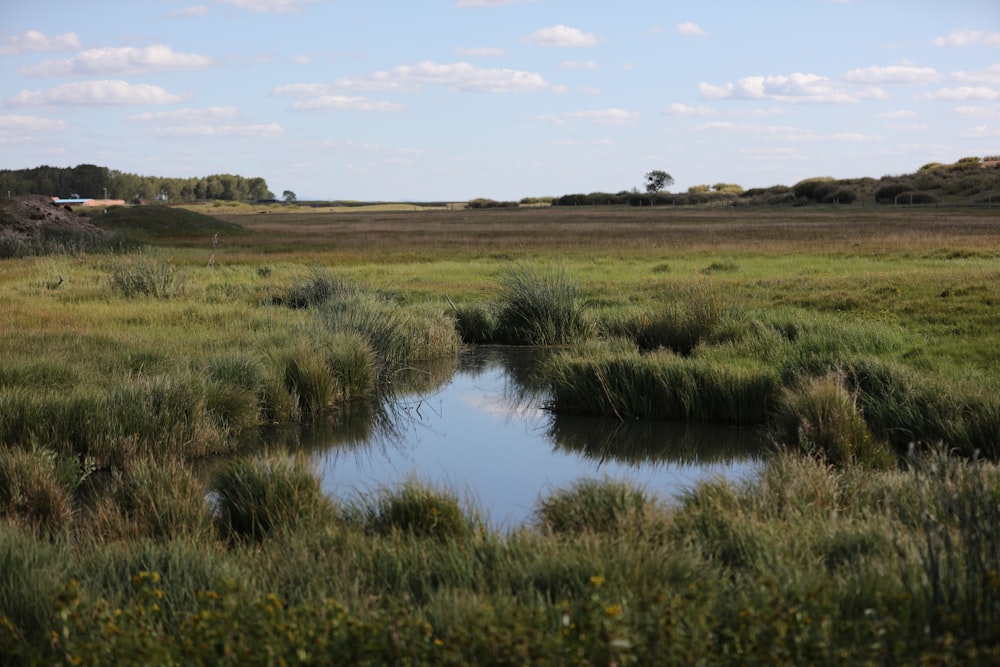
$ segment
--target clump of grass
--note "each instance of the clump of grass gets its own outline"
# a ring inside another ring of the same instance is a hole
[[[197,480],[191,470],[177,459],[155,460],[145,458],[131,464],[127,470],[116,470],[100,500],[94,501],[82,522],[88,526],[86,533],[91,540],[108,541],[149,539],[156,541],[167,541],[175,539],[204,539],[212,535],[212,524],[203,484]]]
[[[476,519],[467,517],[456,494],[446,489],[442,489],[410,478],[397,488],[385,490],[373,498],[366,500],[361,512],[361,520],[366,529],[377,534],[387,535],[397,532],[441,540],[463,539],[469,536],[478,522]]]
[[[149,297],[164,299],[180,294],[183,289],[183,279],[178,269],[145,253],[139,253],[119,258],[111,264],[109,280],[112,291],[126,298]]]
[[[475,344],[487,344],[493,342],[497,335],[497,322],[494,313],[488,308],[480,304],[463,304],[454,307],[455,315],[455,324],[460,338],[463,342]]]
[[[624,336],[634,340],[641,350],[668,349],[683,355],[689,355],[700,344],[717,339],[725,321],[739,316],[740,305],[725,294],[723,286],[706,282],[677,287],[671,290],[672,300],[654,312],[639,310],[613,315],[605,319],[601,327],[608,336]]]
[[[877,441],[870,432],[858,404],[858,396],[846,388],[843,373],[831,373],[824,376],[804,379],[797,386],[783,389],[777,408],[777,416],[775,420],[776,438],[783,444],[801,447],[809,452],[823,457],[836,465],[858,464],[877,467],[888,467],[893,461],[892,451],[885,444]]]
[[[333,509],[306,459],[300,455],[259,459],[239,458],[226,463],[213,476],[211,485],[216,501],[214,521],[219,533],[230,542],[239,541],[260,542],[280,532],[300,530],[303,525],[320,525],[331,518]]]
[[[589,324],[577,299],[578,288],[575,283],[569,280],[561,268],[544,271],[512,263],[502,274],[499,281],[500,287],[496,315],[498,341],[510,344],[527,345],[563,345],[582,339],[590,332]]]
[[[14,447],[3,447],[0,451],[0,512],[9,522],[46,535],[55,535],[68,529],[72,516],[72,498],[59,472],[59,460],[54,451],[41,449],[28,450]]]
[[[288,289],[286,296],[277,300],[290,308],[309,308],[333,302],[341,302],[358,294],[361,289],[351,280],[337,275],[323,267],[314,267],[307,276],[297,279],[293,285]]]
[[[1000,476],[995,465],[986,465],[978,459],[962,460],[941,446],[919,455],[911,449],[907,464],[912,471],[918,506],[914,509],[911,502],[896,500],[900,508],[910,508],[909,534],[897,535],[898,556],[918,564],[918,573],[903,569],[905,586],[914,599],[924,601],[921,607],[927,617],[913,619],[918,627],[927,627],[934,636],[961,632],[979,642],[992,641],[993,629],[1000,625],[1000,533],[995,529],[1000,522]],[[976,622],[956,628],[959,618],[975,618]]]
[[[377,365],[376,355],[367,342],[358,334],[350,332],[340,332],[333,335],[323,342],[324,359],[336,382],[338,392],[343,400],[353,400],[370,397],[375,389],[377,373]]]
[[[620,419],[647,418],[751,424],[765,423],[780,386],[777,372],[766,366],[746,362],[741,365],[683,357],[670,352],[642,354],[626,349],[610,349],[605,353],[591,352],[584,356],[568,353],[553,357],[542,374],[551,394],[550,407],[557,412],[615,416]]]
[[[266,370],[260,358],[252,353],[241,351],[230,351],[212,357],[206,365],[208,380],[205,385],[206,405],[209,412],[217,417],[223,426],[235,433],[256,425],[260,422],[260,409],[264,398],[267,381]]]
[[[636,488],[625,482],[605,478],[600,480],[585,478],[564,489],[557,490],[539,501],[535,514],[535,521],[543,530],[558,534],[577,534],[586,532],[616,534],[632,529],[639,529],[647,518],[647,513],[655,504],[643,489]]]
[[[307,415],[314,415],[331,404],[334,398],[335,384],[329,368],[324,358],[311,346],[303,344],[287,352],[279,362],[283,372],[283,381],[285,389],[297,398],[297,403],[302,412]]]

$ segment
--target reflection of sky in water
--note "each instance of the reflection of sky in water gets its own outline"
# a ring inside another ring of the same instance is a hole
[[[707,438],[740,438],[728,449],[710,456],[672,455],[672,460],[656,460],[647,455],[624,460],[588,451],[589,440],[600,438],[604,443],[609,437],[657,451],[674,446],[666,440],[679,426],[663,423],[621,424],[616,420],[557,417],[541,408],[541,398],[517,399],[504,350],[484,348],[475,353],[489,357],[486,363],[478,358],[473,373],[459,369],[448,383],[421,397],[406,396],[396,408],[394,435],[381,437],[380,446],[334,447],[314,455],[322,474],[323,487],[329,494],[346,500],[387,487],[392,488],[411,476],[450,488],[473,503],[496,524],[512,525],[529,518],[539,497],[569,485],[581,477],[626,479],[661,497],[675,496],[697,481],[722,476],[732,479],[752,474],[760,464],[747,432],[713,427]],[[688,435],[693,427],[681,426]]]

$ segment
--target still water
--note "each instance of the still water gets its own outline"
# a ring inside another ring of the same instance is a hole
[[[463,351],[455,365],[422,371],[388,408],[343,414],[334,422],[297,435],[300,446],[305,444],[321,477],[323,489],[331,496],[348,501],[393,487],[410,478],[451,489],[497,526],[514,526],[530,520],[538,499],[583,477],[627,480],[664,499],[675,498],[698,481],[719,476],[737,480],[754,474],[763,465],[761,437],[754,430],[712,425],[643,421],[621,422],[614,418],[558,416],[544,409],[546,395],[532,386],[531,370],[548,351],[503,347],[483,346]]]

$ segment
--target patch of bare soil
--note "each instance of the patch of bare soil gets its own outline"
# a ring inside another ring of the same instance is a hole
[[[105,235],[105,231],[91,223],[87,217],[76,213],[69,207],[53,203],[49,197],[42,195],[27,195],[0,199],[0,235],[13,236],[22,241],[32,241],[48,234],[70,233],[99,237]]]

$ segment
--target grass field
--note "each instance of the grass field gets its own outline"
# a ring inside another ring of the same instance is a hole
[[[208,206],[173,217],[168,208],[111,210],[106,224],[147,244],[142,252],[52,255],[0,261],[0,652],[14,662],[242,664],[845,664],[992,664],[1000,652],[1000,472],[1000,336],[1000,214],[991,210],[851,207],[705,209],[565,207],[488,210],[303,209]],[[350,401],[377,402],[412,359],[451,359],[462,341],[536,337],[564,342],[563,353],[544,371],[556,409],[632,417],[672,417],[770,424],[781,448],[759,480],[743,485],[704,483],[672,506],[615,483],[588,479],[541,500],[530,525],[498,533],[447,489],[429,488],[418,480],[345,506],[323,497],[313,473],[295,451],[242,451],[238,434],[261,423],[309,420]],[[210,480],[195,474],[190,460],[217,455]]]

